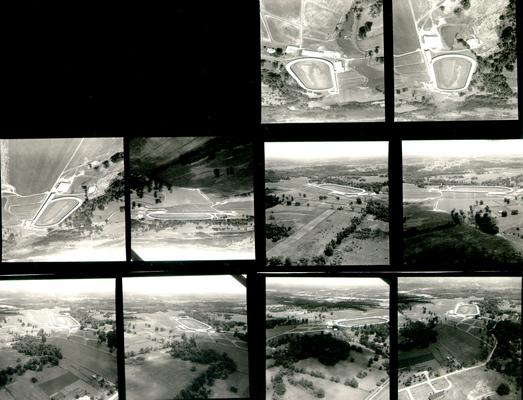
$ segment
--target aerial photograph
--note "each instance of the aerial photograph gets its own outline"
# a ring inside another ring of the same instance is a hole
[[[133,254],[146,261],[195,260],[239,260],[254,259],[254,206],[253,183],[253,153],[252,142],[238,137],[141,137],[130,139],[130,172],[129,185],[131,192],[131,243]]]
[[[312,400],[316,399],[343,400],[389,400],[389,285],[379,278],[357,278],[335,277],[324,278],[308,277],[266,277],[266,400]]]
[[[266,262],[267,266],[358,265],[389,265],[388,142],[266,142],[265,147],[265,209]]]
[[[403,141],[403,205],[404,261],[408,264],[421,266],[436,262],[440,265],[469,265],[494,266],[523,261],[523,236],[520,232],[523,224],[523,140],[456,140],[434,141]]]
[[[361,122],[384,121],[384,85],[383,0],[260,0],[261,78],[261,123]]]
[[[398,277],[398,400],[440,399],[445,400],[521,400],[521,382],[522,378],[521,361],[521,277]]]
[[[93,137],[89,138],[53,139],[0,139],[2,222],[2,261],[12,262],[21,261],[125,261],[125,222],[123,138],[113,138]]]
[[[393,35],[395,102],[395,121],[460,120],[518,120],[517,82],[516,0],[393,0]]]
[[[247,306],[246,301],[246,280],[244,276],[217,275],[213,276],[190,276],[132,277],[123,279],[124,323],[126,400],[208,399],[249,398]]]
[[[117,381],[117,342],[115,308],[115,279],[39,280],[14,280],[0,281],[0,400],[118,400]]]

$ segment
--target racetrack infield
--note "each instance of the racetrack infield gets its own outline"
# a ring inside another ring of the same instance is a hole
[[[472,62],[466,59],[459,57],[449,57],[447,58],[437,59],[432,63],[437,86],[441,90],[457,90],[465,88],[472,66]]]

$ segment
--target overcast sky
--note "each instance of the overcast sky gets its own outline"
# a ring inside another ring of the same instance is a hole
[[[386,157],[388,154],[388,142],[383,141],[377,142],[356,142],[269,142],[265,143],[265,158],[269,160],[274,159],[299,160],[313,160],[327,159],[350,158],[377,157]]]
[[[266,288],[269,289],[280,286],[292,286],[318,288],[336,288],[345,287],[349,288],[370,287],[376,287],[374,288],[382,287],[387,292],[383,292],[388,294],[389,287],[382,279],[378,278],[330,277],[332,278],[302,277],[266,277]]]
[[[441,157],[463,157],[486,156],[494,156],[523,155],[523,140],[519,139],[511,140],[436,140],[414,141],[402,141],[403,156],[418,156]]]
[[[102,293],[115,294],[115,279],[39,279],[37,280],[12,280],[0,281],[0,295],[3,290],[29,293],[50,294],[62,294],[66,295],[88,293]]]
[[[230,275],[206,275],[202,276],[183,276],[141,277],[123,278],[123,291],[129,293],[153,295],[164,294],[182,295],[191,294],[198,295],[198,293],[205,294],[241,294],[246,295],[246,288]]]
[[[419,283],[420,288],[434,286],[454,284],[462,284],[468,286],[480,286],[486,288],[490,286],[494,287],[499,286],[508,286],[521,287],[521,277],[497,277],[493,276],[477,277],[468,277],[398,277],[398,285],[409,285]]]

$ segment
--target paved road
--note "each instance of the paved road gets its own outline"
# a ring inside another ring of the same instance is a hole
[[[312,231],[319,224],[335,212],[335,210],[331,209],[327,209],[321,214],[313,219],[303,226],[296,232],[292,235],[285,239],[266,252],[268,257],[280,255],[283,255],[287,252],[283,251],[290,246],[292,247],[297,242],[308,233]]]

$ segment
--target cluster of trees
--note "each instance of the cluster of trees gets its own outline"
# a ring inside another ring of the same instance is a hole
[[[304,378],[299,379],[295,379],[293,376],[289,376],[288,381],[291,385],[295,386],[299,386],[308,391],[312,393],[314,397],[319,398],[324,398],[325,396],[325,392],[323,388],[315,388],[313,382]]]
[[[225,353],[220,353],[211,349],[198,349],[194,336],[188,339],[186,335],[182,334],[182,342],[172,342],[170,352],[172,357],[208,365],[207,370],[199,375],[188,387],[180,391],[180,392],[174,399],[208,399],[211,392],[210,388],[216,379],[226,379],[229,375],[237,370],[237,364]]]
[[[363,219],[363,215],[359,217],[353,217],[349,226],[346,227],[342,230],[336,234],[336,239],[332,239],[326,246],[324,250],[324,254],[328,257],[332,256],[335,248],[342,243],[342,241],[355,231]]]
[[[266,192],[265,197],[265,209],[271,208],[281,203],[281,201],[279,197],[272,194],[267,194]]]
[[[371,31],[373,23],[371,21],[367,21],[366,23],[361,26],[360,27],[358,31],[358,36],[360,39],[364,39],[367,37],[367,33]]]
[[[488,234],[496,234],[500,231],[495,221],[487,210],[488,205],[485,209],[484,213],[476,212],[474,216],[475,223],[480,230]]]
[[[270,257],[266,259],[266,265],[271,267],[280,266],[303,265],[301,266],[322,265],[326,265],[327,260],[323,254],[319,254],[321,255],[311,257],[311,258],[306,257],[302,257],[296,262],[293,261],[291,257],[287,257],[283,258],[284,257],[276,256]]]
[[[293,364],[299,360],[310,358],[316,358],[321,363],[328,366],[332,366],[339,362],[348,358],[350,354],[350,344],[343,340],[341,340],[329,333],[325,334],[284,335],[274,338],[269,341],[269,345],[276,348],[272,355],[276,365],[288,366]]]
[[[125,193],[125,187],[122,173],[119,173],[115,179],[108,186],[104,194],[92,199],[88,199],[73,213],[61,224],[66,227],[72,227],[83,233],[101,232],[102,228],[94,225],[92,221],[94,213],[97,209],[103,210],[108,203],[117,200],[123,200]]]
[[[389,221],[389,208],[387,203],[385,202],[369,199],[367,202],[365,210],[367,214],[373,215],[378,219],[387,222]]]
[[[19,363],[14,367],[8,367],[0,370],[0,387],[3,387],[11,381],[14,374],[23,375],[27,370],[40,371],[47,365],[55,366],[59,364],[59,360],[62,359],[62,354],[59,348],[50,344],[46,344],[46,339],[44,334],[39,334],[41,335],[33,336],[27,335],[20,338],[12,347],[20,353],[32,357],[24,363]]]
[[[330,176],[321,181],[324,183],[329,183],[341,185],[345,185],[353,187],[362,189],[369,192],[373,192],[377,194],[388,188],[388,181],[382,182],[366,182],[364,177],[351,177],[350,179],[333,176]]]
[[[353,309],[361,311],[366,311],[370,308],[375,308],[379,306],[379,303],[373,300],[356,299],[336,301],[326,301],[303,298],[292,298],[291,304],[295,307],[311,311],[327,312],[331,310],[342,309]],[[287,297],[273,296],[272,300],[277,303],[289,303],[289,298]]]
[[[297,325],[301,323],[307,323],[309,319],[302,318],[304,319],[298,319],[294,317],[279,317],[275,318],[267,318],[265,322],[266,328],[267,329],[272,329],[275,327],[280,326]]]
[[[270,239],[274,242],[276,242],[286,237],[290,236],[291,232],[292,232],[292,228],[284,225],[280,225],[272,223],[267,223],[265,229],[265,235],[266,239]]]
[[[375,0],[369,7],[369,14],[374,18],[376,18],[381,14],[383,6],[383,0]]]
[[[435,343],[437,340],[437,333],[435,329],[436,324],[436,320],[432,319],[426,322],[419,320],[415,321],[409,320],[405,324],[399,331],[399,338],[398,349],[406,351],[417,348],[427,348],[431,343]]]
[[[503,320],[496,323],[489,321],[487,328],[487,335],[493,334],[497,339],[497,346],[487,366],[489,368],[504,374],[515,378],[517,387],[521,387],[522,374],[521,365],[521,327],[520,323],[510,320]]]
[[[497,29],[498,39],[497,45],[498,50],[486,57],[477,56],[477,69],[471,84],[478,89],[494,95],[500,98],[505,99],[515,94],[508,84],[506,76],[503,74],[504,70],[513,71],[516,60],[516,0],[509,0],[509,3],[500,17],[499,25]]]
[[[114,330],[107,332],[99,330],[97,333],[98,337],[98,344],[105,343],[109,349],[110,353],[114,350],[113,349],[117,348],[117,340],[116,331]]]

